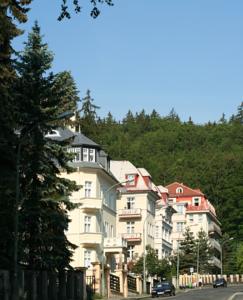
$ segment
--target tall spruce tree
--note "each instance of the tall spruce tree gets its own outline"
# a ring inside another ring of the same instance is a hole
[[[202,274],[208,273],[210,272],[212,268],[210,264],[210,260],[213,254],[213,251],[211,246],[209,240],[207,233],[202,229],[198,232],[197,237],[197,242],[196,240],[197,246],[198,249],[197,249],[199,273]]]
[[[61,269],[69,266],[74,245],[69,243],[64,233],[67,229],[69,220],[67,212],[74,207],[69,201],[69,195],[76,187],[75,183],[60,177],[60,168],[71,172],[67,164],[70,157],[65,153],[64,148],[66,142],[58,143],[45,137],[46,134],[56,128],[55,121],[58,117],[62,104],[53,73],[48,74],[53,58],[52,54],[48,50],[47,44],[43,43],[39,27],[36,22],[26,42],[24,51],[19,57],[17,68],[19,77],[16,86],[17,99],[20,113],[19,122],[20,134],[19,138],[20,152],[20,168],[19,172],[21,201],[19,208],[20,219],[19,234],[19,261],[31,269]]]
[[[97,112],[96,112],[99,107],[94,104],[93,103],[94,99],[92,99],[90,94],[90,90],[87,90],[86,95],[82,100],[81,105],[80,114],[78,114],[76,118],[77,126],[77,130],[82,132],[84,134],[91,138],[96,139],[98,127],[97,126]]]
[[[189,273],[190,266],[191,267],[196,267],[196,242],[193,233],[191,232],[189,227],[187,227],[183,235],[184,239],[181,242],[179,247],[180,263],[180,271],[182,272]]]
[[[16,138],[15,133],[16,121],[18,112],[17,112],[14,94],[12,88],[15,81],[16,77],[12,55],[14,51],[11,45],[14,38],[22,33],[17,27],[16,23],[22,23],[26,21],[27,6],[29,1],[25,1],[0,1],[0,85],[0,99],[1,104],[0,115],[0,166],[1,170],[0,181],[0,256],[0,268],[9,268],[13,256],[12,252],[13,238],[13,226],[12,218],[15,195],[15,173],[16,169],[15,150],[15,144]]]

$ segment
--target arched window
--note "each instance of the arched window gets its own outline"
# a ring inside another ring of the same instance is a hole
[[[183,193],[183,188],[181,187],[179,187],[176,189],[176,193],[180,194]]]

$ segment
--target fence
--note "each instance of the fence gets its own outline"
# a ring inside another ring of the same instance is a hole
[[[199,280],[199,277],[202,281],[203,285],[211,285],[215,279],[221,277],[221,275],[203,274],[204,275],[199,274],[187,275],[189,274],[179,275],[179,286],[183,287],[187,287],[197,285],[197,281]],[[223,275],[223,276],[228,283],[231,284],[243,284],[243,274],[235,274],[233,275]]]
[[[96,283],[95,276],[86,276],[86,285],[90,287],[88,288],[90,288],[92,293],[94,294],[96,290]]]
[[[18,291],[19,299],[28,300],[66,300],[70,299],[77,300],[82,300],[86,299],[85,271],[67,271],[57,272],[39,271],[21,270],[18,274]],[[7,270],[0,270],[0,299],[7,300],[11,300],[13,296],[13,287],[12,274]]]
[[[132,275],[127,275],[128,289],[128,291],[135,293],[137,293],[137,288],[136,277],[130,276]]]
[[[110,275],[110,288],[112,292],[115,292],[120,293],[120,278],[118,276],[111,274]]]

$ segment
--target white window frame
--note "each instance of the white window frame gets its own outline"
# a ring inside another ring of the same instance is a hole
[[[127,197],[127,209],[133,209],[135,205],[135,197]]]
[[[127,176],[127,185],[130,186],[134,186],[135,185],[135,181],[136,175],[134,174],[127,174],[126,178]]]
[[[128,245],[127,248],[127,256],[130,260],[131,259],[134,257],[134,250],[135,246],[133,245]]]
[[[193,223],[194,221],[194,214],[189,214],[188,217],[190,223]]]
[[[128,221],[130,222],[126,222],[126,227],[127,233],[132,234],[130,233],[135,233],[135,222],[133,221]]]
[[[196,206],[200,206],[201,202],[201,201],[200,197],[194,197],[193,200],[193,205]]]
[[[86,162],[95,162],[96,160],[96,150],[94,148],[90,148],[84,147],[82,149],[82,153],[83,161]]]
[[[176,225],[176,231],[178,232],[182,232],[184,228],[184,222],[177,222]]]
[[[92,182],[90,181],[85,181],[84,189],[85,197],[86,198],[91,198],[92,186]]]
[[[75,155],[72,161],[75,162],[80,162],[82,161],[81,154],[81,148],[79,147],[69,147],[67,150],[68,153],[74,153]]]
[[[84,249],[84,265],[87,269],[88,268],[91,266],[91,259],[92,251],[87,249]]]
[[[183,188],[181,187],[177,187],[176,192],[178,194],[182,194],[183,192]]]
[[[89,233],[87,232],[91,232],[92,217],[88,215],[85,215],[84,218],[84,232]]]

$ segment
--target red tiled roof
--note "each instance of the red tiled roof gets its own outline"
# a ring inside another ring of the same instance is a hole
[[[198,189],[193,189],[184,185],[183,183],[174,182],[166,186],[166,189],[167,187],[169,193],[169,197],[188,196],[204,196],[204,194]],[[179,187],[180,187],[184,190],[183,191],[182,193],[176,193],[176,189]]]

